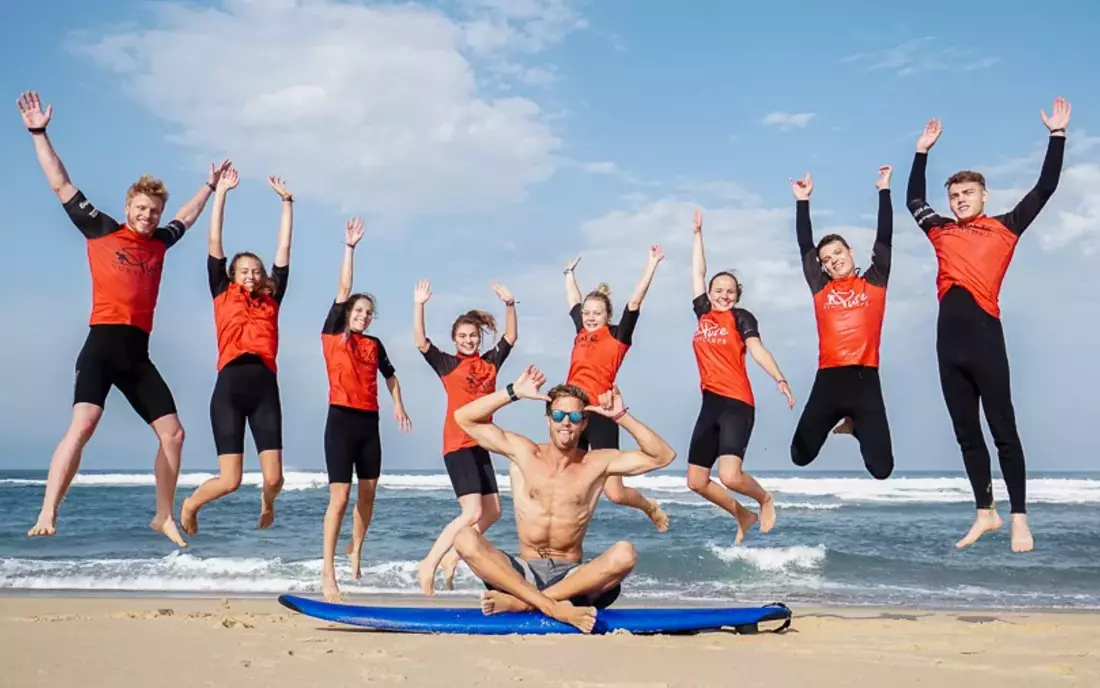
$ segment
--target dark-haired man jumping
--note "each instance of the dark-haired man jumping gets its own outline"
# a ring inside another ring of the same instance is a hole
[[[1043,122],[1051,133],[1038,182],[1010,212],[992,218],[983,213],[988,196],[983,175],[973,171],[956,172],[945,183],[954,220],[940,216],[927,204],[925,175],[928,153],[943,132],[939,120],[931,119],[919,138],[908,185],[907,204],[912,215],[932,243],[938,260],[937,291],[940,304],[937,329],[937,353],[942,390],[977,505],[977,518],[968,533],[955,544],[960,549],[975,543],[983,534],[1000,528],[1003,524],[994,504],[989,453],[983,437],[978,413],[979,399],[995,442],[1010,502],[1012,552],[1032,551],[1034,545],[1026,514],[1026,467],[1011,398],[1009,367],[999,309],[999,290],[1022,232],[1032,223],[1058,186],[1063,161],[1066,131],[1072,106],[1061,97],[1055,99],[1052,116],[1040,111]]]
[[[812,291],[819,338],[819,366],[811,392],[791,443],[791,456],[795,465],[806,466],[816,458],[831,429],[838,434],[849,433],[857,438],[866,468],[876,480],[890,477],[894,464],[891,439],[879,375],[879,353],[891,256],[892,228],[892,206],[890,192],[891,166],[882,166],[875,184],[879,191],[877,231],[871,257],[871,267],[862,275],[858,274],[849,244],[841,235],[829,234],[814,245],[808,202],[814,186],[810,175],[791,183],[796,200],[796,232],[805,278]]]

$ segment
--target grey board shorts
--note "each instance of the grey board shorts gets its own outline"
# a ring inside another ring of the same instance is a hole
[[[505,553],[516,572],[537,589],[541,591],[563,580],[574,572],[583,563],[571,561],[547,558],[531,559],[524,559]],[[615,602],[621,593],[621,583],[602,593],[592,593],[575,596],[568,601],[578,606],[591,606],[601,609],[608,607]],[[499,590],[486,582],[485,587],[490,590]]]

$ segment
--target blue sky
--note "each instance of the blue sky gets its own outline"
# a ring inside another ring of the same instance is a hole
[[[9,259],[0,278],[8,334],[0,342],[0,468],[44,468],[70,417],[73,364],[86,332],[90,295],[85,248],[43,179],[13,102],[21,90],[35,88],[56,110],[50,134],[76,185],[104,210],[120,217],[125,187],[143,172],[163,177],[171,190],[170,213],[202,184],[209,160],[230,156],[244,177],[227,210],[226,248],[273,256],[279,206],[264,177],[281,174],[297,196],[292,275],[281,318],[280,361],[287,467],[320,470],[327,388],[318,332],[336,287],[344,220],[353,213],[367,217],[355,283],[380,297],[374,332],[385,341],[404,387],[414,433],[399,434],[383,398],[384,470],[440,466],[443,388],[411,343],[412,288],[418,277],[433,279],[428,332],[443,344],[456,313],[478,306],[503,315],[488,282],[502,280],[519,298],[520,340],[501,377],[511,380],[529,360],[558,380],[565,375],[572,334],[564,303],[560,267],[578,253],[581,288],[611,282],[618,311],[641,272],[649,243],[661,242],[668,255],[655,280],[619,383],[633,411],[677,446],[681,470],[699,399],[691,341],[689,258],[691,209],[704,209],[709,265],[736,268],[747,284],[744,301],[792,385],[799,405],[789,412],[763,372],[749,363],[759,407],[747,467],[790,469],[788,444],[816,368],[816,337],[809,294],[797,266],[789,176],[814,173],[814,230],[844,232],[865,265],[872,235],[877,165],[894,164],[895,253],[883,344],[882,371],[899,470],[962,468],[939,389],[934,353],[934,254],[904,209],[903,191],[917,131],[934,115],[946,128],[930,162],[929,187],[963,166],[986,172],[995,211],[1012,205],[1037,177],[1046,133],[1038,113],[1061,94],[1074,103],[1069,153],[1059,192],[1021,243],[1001,294],[1017,413],[1031,470],[1095,468],[1093,395],[1100,377],[1094,357],[1100,311],[1092,289],[1100,222],[1100,100],[1090,71],[1100,60],[1093,33],[1100,10],[1086,2],[1064,4],[1056,16],[1022,21],[1033,5],[927,2],[916,12],[881,3],[845,2],[842,9],[799,0],[780,4],[459,0],[411,4],[238,0],[203,3],[101,2],[94,13],[69,0],[44,13],[17,6],[6,11],[0,80],[11,110],[0,134]],[[167,259],[151,353],[175,393],[186,431],[184,470],[216,466],[208,412],[217,356],[204,265],[208,211]],[[155,439],[115,391],[100,430],[85,452],[84,468],[150,468]],[[853,440],[830,440],[815,469],[863,468]],[[497,416],[503,424],[540,438],[545,432],[538,406],[516,405]]]

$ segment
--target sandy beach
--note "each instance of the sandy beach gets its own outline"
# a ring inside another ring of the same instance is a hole
[[[285,610],[273,599],[229,599],[37,596],[0,598],[0,646],[4,659],[0,684],[7,686],[121,686],[126,685],[201,686],[349,686],[367,684],[417,686],[724,686],[749,684],[783,686],[971,686],[979,682],[1007,686],[1100,686],[1100,615],[1088,613],[945,612],[862,608],[794,608],[794,623],[787,633],[747,635],[716,633],[674,637],[593,636],[493,637],[411,635],[373,632],[321,622]],[[391,597],[373,603],[397,604]]]

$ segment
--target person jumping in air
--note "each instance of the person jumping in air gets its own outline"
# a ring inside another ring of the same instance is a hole
[[[875,185],[878,189],[878,221],[870,268],[863,276],[858,274],[849,244],[841,235],[829,234],[814,244],[809,205],[813,184],[810,175],[791,183],[796,202],[796,233],[805,278],[812,292],[819,339],[818,371],[791,444],[791,458],[797,466],[807,466],[817,457],[832,428],[835,434],[853,434],[858,441],[866,468],[875,479],[886,479],[892,472],[894,464],[891,439],[879,375],[879,353],[885,308],[887,283],[890,270],[893,214],[890,192],[891,166],[882,166]]]
[[[926,201],[926,169],[928,153],[943,132],[939,120],[931,119],[918,139],[907,191],[907,207],[934,247],[938,262],[937,285],[939,304],[936,347],[942,391],[977,505],[976,521],[955,547],[964,548],[976,542],[984,533],[999,529],[1003,524],[994,504],[989,453],[982,434],[978,412],[980,402],[998,451],[1001,470],[1009,496],[1011,515],[1011,549],[1015,552],[1032,551],[1034,544],[1026,516],[1026,466],[1011,396],[1009,366],[999,308],[999,291],[1022,232],[1033,222],[1057,188],[1063,162],[1066,131],[1071,115],[1071,104],[1059,96],[1050,116],[1041,110],[1042,121],[1050,132],[1045,157],[1037,183],[1010,212],[992,217],[984,213],[987,194],[983,175],[966,169],[950,176],[945,185],[954,220],[938,215]]]
[[[184,436],[172,393],[148,354],[166,250],[176,244],[199,217],[229,163],[211,164],[206,184],[163,226],[159,225],[169,196],[163,181],[144,175],[126,191],[123,225],[99,210],[73,185],[46,132],[53,116],[52,105],[43,110],[37,92],[22,93],[17,103],[24,124],[31,134],[41,168],[68,215],[86,239],[92,282],[92,308],[88,334],[77,360],[71,423],[51,459],[43,503],[36,523],[27,536],[54,536],[60,504],[78,471],[83,449],[97,429],[111,386],[118,388],[138,415],[153,429],[159,444],[154,466],[156,486],[156,513],[150,525],[180,547],[186,546],[172,515]]]
[[[218,351],[217,364],[218,374],[210,404],[210,416],[219,465],[219,475],[204,482],[181,506],[181,528],[190,535],[198,532],[198,512],[205,505],[237,490],[241,482],[244,462],[245,424],[249,425],[257,450],[263,478],[259,529],[270,527],[274,520],[274,501],[283,484],[282,459],[282,414],[276,362],[279,342],[279,313],[288,283],[293,217],[293,198],[279,177],[269,177],[269,183],[282,200],[282,206],[277,247],[270,277],[261,258],[250,252],[238,252],[227,265],[222,238],[225,205],[228,193],[238,185],[237,169],[228,169],[218,182],[213,205],[209,236],[207,265],[209,285],[213,302]]]
[[[325,601],[339,602],[340,596],[335,574],[335,553],[342,522],[348,504],[353,468],[358,480],[358,499],[354,514],[352,543],[349,549],[353,578],[360,579],[361,550],[372,516],[382,457],[380,431],[377,375],[381,374],[392,397],[395,420],[402,431],[411,431],[411,422],[405,410],[398,379],[381,340],[365,333],[375,316],[376,299],[368,293],[352,294],[354,249],[363,235],[363,222],[357,218],[347,222],[344,254],[337,297],[331,306],[322,330],[322,342],[329,383],[329,406],[324,438],[326,464],[330,485],[330,498],[324,521],[322,588]]]
[[[609,286],[603,283],[582,298],[575,276],[575,269],[581,258],[574,258],[564,269],[567,301],[576,332],[566,383],[580,387],[593,401],[613,386],[619,370],[632,343],[632,338],[642,304],[658,266],[665,257],[659,245],[650,247],[646,268],[616,326],[609,323],[612,310]],[[645,497],[637,489],[625,486],[620,475],[610,475],[605,486],[605,493],[612,502],[642,510],[653,522],[660,533],[668,531],[668,518],[656,501]],[[582,449],[619,449],[619,426],[598,414],[590,418],[581,436],[580,445]]]
[[[419,580],[423,593],[433,596],[435,572],[442,562],[445,588],[452,589],[458,558],[452,547],[455,534],[465,527],[472,527],[482,534],[501,516],[499,489],[489,452],[458,427],[453,416],[455,410],[480,397],[495,391],[497,374],[516,342],[518,335],[518,322],[514,298],[505,287],[494,283],[491,288],[506,306],[506,326],[504,336],[484,355],[479,352],[484,333],[496,333],[496,321],[488,312],[473,310],[459,316],[452,325],[451,334],[457,354],[443,352],[426,336],[425,307],[431,296],[430,282],[423,280],[416,285],[414,296],[414,340],[418,349],[440,378],[447,395],[447,408],[443,426],[443,459],[462,512],[445,527],[419,567]]]
[[[773,496],[750,475],[741,470],[755,420],[754,398],[745,364],[746,351],[772,377],[792,409],[795,403],[790,388],[773,356],[762,343],[756,318],[747,310],[736,307],[742,294],[741,284],[731,272],[723,271],[712,276],[708,286],[702,232],[702,213],[695,211],[693,223],[694,237],[692,267],[693,308],[699,323],[692,339],[699,372],[702,403],[689,446],[687,484],[690,489],[735,517],[738,526],[734,544],[739,544],[759,518],[761,532],[769,533],[776,519]],[[756,500],[760,506],[759,516],[742,505],[709,476],[717,460],[719,481],[727,488]]]

